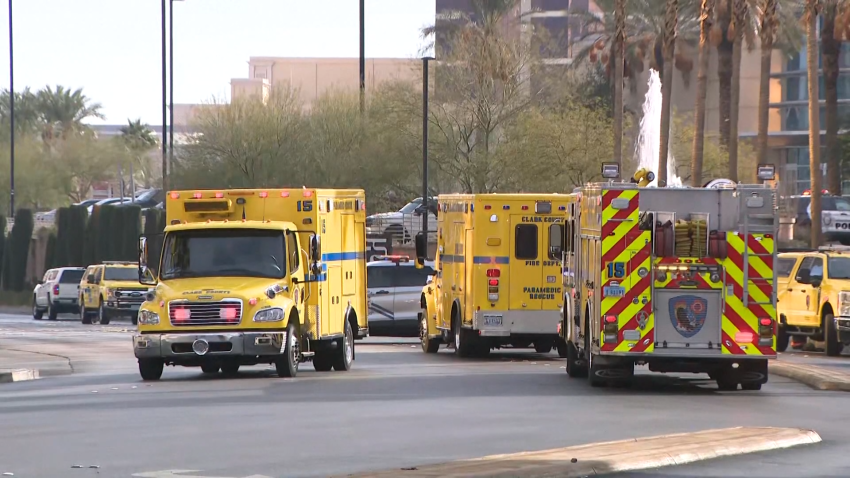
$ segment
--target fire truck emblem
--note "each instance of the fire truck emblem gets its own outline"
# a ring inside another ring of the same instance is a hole
[[[707,313],[707,300],[693,295],[683,295],[672,298],[669,303],[670,318],[675,329],[685,338],[690,338],[698,334],[706,321]]]

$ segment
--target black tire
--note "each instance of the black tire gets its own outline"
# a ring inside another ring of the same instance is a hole
[[[589,362],[587,379],[591,387],[602,387],[607,385],[607,381],[600,377],[599,374],[604,372],[606,368],[599,365],[598,361],[594,361],[592,354],[588,349],[587,353]]]
[[[333,358],[326,352],[321,353],[317,352],[312,361],[315,371],[320,372],[326,372],[330,371],[333,367]]]
[[[475,357],[480,358],[488,358],[491,352],[491,348],[489,344],[482,340],[478,340],[475,345]]]
[[[440,340],[429,338],[427,323],[427,314],[420,314],[419,326],[419,330],[421,345],[423,352],[433,354],[439,352]]]
[[[762,389],[762,384],[761,383],[751,382],[745,382],[741,383],[741,390],[753,391],[757,391]]]
[[[776,342],[776,352],[785,352],[787,349],[790,341],[790,337],[787,333],[784,326],[780,324],[777,329]]]
[[[579,359],[578,350],[572,342],[567,342],[565,345],[567,354],[566,361],[566,371],[569,377],[574,378],[586,378],[588,373],[587,365],[581,365]]]
[[[137,313],[131,316],[131,321],[132,325],[138,325],[138,311]]]
[[[201,369],[204,374],[216,374],[219,372],[220,368],[218,365],[214,364],[201,364]]]
[[[333,358],[333,368],[337,371],[349,371],[354,360],[354,336],[350,321],[346,318],[345,323],[344,336],[341,340],[341,346],[336,349]]]
[[[561,358],[567,358],[567,345],[565,340],[563,339],[559,339],[556,343],[556,348],[560,359]]]
[[[36,301],[35,296],[33,298],[32,311],[33,319],[36,320],[41,320],[43,317],[44,311],[38,309]]]
[[[275,368],[279,377],[286,378],[293,378],[297,376],[300,357],[300,338],[298,337],[297,318],[293,315],[289,320],[289,324],[287,328],[286,344],[284,349],[284,353],[275,360]]]
[[[160,379],[162,375],[164,367],[164,363],[162,359],[152,358],[140,358],[138,361],[139,371],[141,376],[144,381],[155,381]]]
[[[548,353],[552,350],[553,344],[549,341],[543,341],[534,343],[534,348],[537,353]]]
[[[455,354],[460,357],[471,357],[474,353],[474,345],[471,340],[471,335],[468,330],[462,328],[460,317],[456,316],[454,322],[455,322],[454,329],[454,334]]]
[[[48,319],[53,321],[57,320],[58,316],[58,312],[52,302],[49,302],[48,309]]]
[[[241,364],[234,362],[224,362],[221,366],[221,370],[223,374],[229,376],[233,376],[237,375]]]
[[[98,311],[97,310],[98,318],[98,323],[102,325],[106,325],[110,323],[110,318],[107,312],[104,308],[102,299],[99,304]]]
[[[838,341],[837,332],[835,325],[834,314],[825,314],[823,320],[825,351],[826,355],[831,357],[840,355],[843,347],[841,343]]]
[[[717,386],[720,391],[737,391],[738,387],[738,383],[737,381],[724,376],[722,373],[716,380]]]

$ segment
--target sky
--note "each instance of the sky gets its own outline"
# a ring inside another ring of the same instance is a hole
[[[35,90],[48,85],[83,89],[84,94],[102,105],[106,120],[91,123],[124,124],[130,117],[154,125],[161,124],[161,47],[161,2],[157,0],[13,0],[13,15],[15,91],[28,86]],[[212,98],[228,98],[231,79],[248,77],[248,58],[253,56],[304,57],[359,57],[359,9],[357,0],[176,0],[174,6],[174,103],[202,103]],[[422,45],[420,29],[434,22],[435,0],[365,0],[366,58],[415,58]],[[9,89],[9,22],[7,1],[0,1],[0,89]]]

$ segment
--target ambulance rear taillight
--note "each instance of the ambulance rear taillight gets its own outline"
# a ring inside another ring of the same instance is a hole
[[[604,317],[604,327],[603,325],[604,341],[607,342],[616,342],[618,338],[619,327],[618,326],[618,320],[617,316],[613,315],[608,315]]]
[[[486,271],[486,275],[488,278],[488,302],[497,302],[499,299],[499,285],[500,269],[489,269]]]

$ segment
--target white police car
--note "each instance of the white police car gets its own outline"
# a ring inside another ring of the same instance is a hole
[[[368,318],[370,336],[418,337],[419,330],[418,315],[421,309],[420,300],[422,290],[430,276],[434,275],[433,262],[427,261],[422,269],[417,269],[409,256],[379,256],[367,263],[367,293],[369,305]]]

